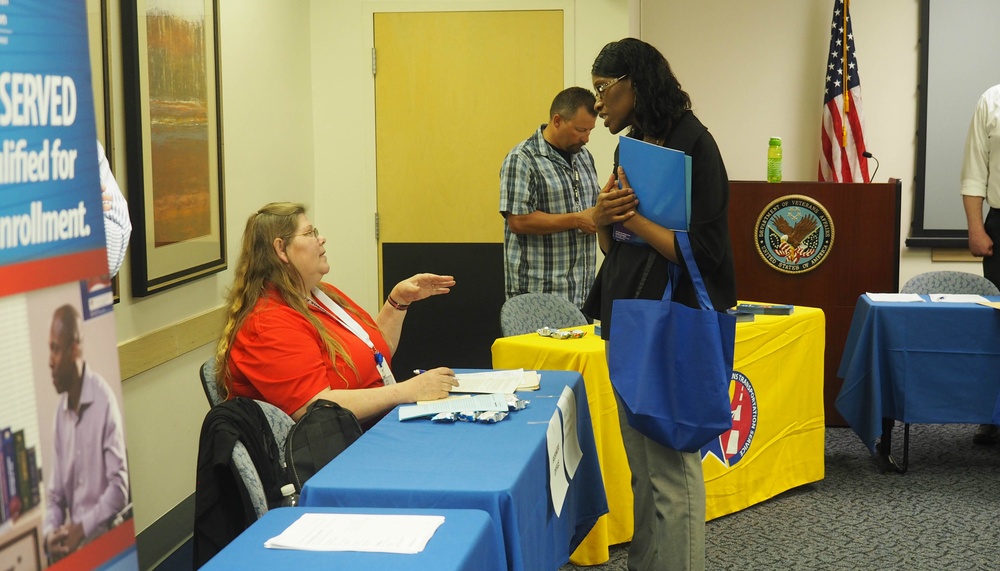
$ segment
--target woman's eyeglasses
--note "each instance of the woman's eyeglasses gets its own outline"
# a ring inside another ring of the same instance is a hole
[[[603,101],[605,95],[608,89],[629,75],[626,74],[605,83],[599,85],[595,87],[597,94],[597,99]]]

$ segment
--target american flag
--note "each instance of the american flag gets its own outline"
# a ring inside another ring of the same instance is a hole
[[[863,116],[860,83],[852,27],[848,11],[850,2],[845,6],[845,0],[836,0],[834,6],[829,54],[827,65],[821,141],[822,153],[819,163],[819,180],[834,182],[870,182],[867,158],[862,156],[866,150],[863,132]],[[845,82],[849,86],[846,95],[844,89]]]

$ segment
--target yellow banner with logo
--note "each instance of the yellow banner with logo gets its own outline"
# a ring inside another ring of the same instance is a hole
[[[706,483],[707,520],[735,512],[765,500],[794,487],[822,479],[824,475],[824,449],[825,421],[823,403],[825,320],[822,310],[799,306],[788,316],[756,315],[754,322],[738,323],[733,379],[730,388],[733,416],[733,428],[702,449],[704,475]]]

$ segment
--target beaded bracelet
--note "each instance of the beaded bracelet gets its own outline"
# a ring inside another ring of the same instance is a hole
[[[409,308],[409,304],[401,304],[395,301],[391,296],[387,296],[387,302],[390,306],[399,311],[405,311]]]

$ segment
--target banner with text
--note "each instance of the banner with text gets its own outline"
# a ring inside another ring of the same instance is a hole
[[[85,6],[83,2],[70,0],[34,2],[27,0],[0,0],[0,296],[107,273],[99,178]]]
[[[0,569],[134,571],[138,568],[122,408],[123,404],[111,286],[108,272],[96,142],[86,7],[83,0],[0,0],[0,362],[3,366],[3,397],[0,401]]]

